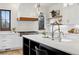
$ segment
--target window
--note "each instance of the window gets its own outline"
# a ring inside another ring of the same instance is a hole
[[[11,11],[9,10],[0,10],[0,30],[2,31],[6,31],[10,30],[11,20]]]

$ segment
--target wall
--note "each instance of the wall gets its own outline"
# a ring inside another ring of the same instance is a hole
[[[37,8],[35,8],[34,3],[29,4],[31,3],[27,4],[29,3],[24,4],[23,2],[23,4],[13,3],[0,3],[0,9],[6,9],[11,10],[11,29],[15,27],[16,27],[16,30],[19,31],[38,31],[38,21],[17,21],[16,18],[21,16],[22,17],[38,17],[38,15]],[[45,29],[46,27],[46,19],[48,18],[46,18],[48,14],[47,15],[48,7],[44,7],[44,5],[42,8],[42,5],[40,10],[44,13],[45,19]]]
[[[11,10],[12,14],[11,12],[11,28],[16,27],[17,27],[17,30],[28,30],[26,31],[31,30],[36,30],[34,31],[38,30],[38,21],[29,21],[31,22],[27,21],[23,22],[25,21],[17,21],[16,18],[21,16],[26,17],[30,17],[28,16],[33,17],[37,17],[37,15],[38,17],[37,10],[33,4],[30,4],[29,7],[27,3],[27,5],[25,4],[20,5],[18,4],[10,3],[12,4],[8,3],[3,3],[5,4],[1,3],[0,4],[0,9],[7,9]],[[51,5],[49,8],[49,6],[45,7],[46,6],[42,7],[41,8],[42,13],[43,12],[46,19],[45,20],[45,27],[47,30],[48,26],[47,24],[49,20],[47,19],[51,17],[50,16],[49,12],[53,10],[60,10],[61,15],[63,15],[63,19],[62,17],[63,21],[62,23],[65,24],[79,24],[79,20],[78,22],[79,18],[79,5],[77,4],[71,5],[73,6],[63,7],[63,4],[53,4],[55,5]]]
[[[51,16],[49,12],[51,12],[53,10],[60,10],[60,14],[63,16],[62,19],[63,20],[62,23],[65,24],[79,24],[79,20],[78,22],[79,18],[79,5],[77,4],[72,5],[67,7],[64,7],[62,3],[55,3],[57,4],[52,4],[49,6],[44,6],[42,7],[41,5],[41,10],[44,14],[45,18],[45,27],[48,31],[49,26],[48,25],[49,19],[47,18],[51,18]],[[30,4],[24,4],[20,5],[19,12],[20,12],[20,16],[29,17],[29,16],[32,17],[37,17],[38,16],[37,11],[37,10],[34,5],[33,2],[32,4],[28,5]],[[22,30],[24,27],[25,31],[28,27],[28,30],[34,29],[32,30],[38,30],[38,22],[29,22],[25,21],[27,22],[16,22],[21,24],[18,24],[17,28]],[[32,24],[35,26],[34,27],[31,25]],[[28,6],[29,6],[29,7],[28,8]],[[35,24],[36,25],[34,25],[34,24]],[[20,26],[19,27],[19,25],[20,25]],[[31,26],[28,26],[29,25]]]
[[[79,24],[79,20],[78,22],[79,18],[79,5],[77,4],[76,4],[66,7],[63,8],[63,14],[62,12],[63,16],[63,23],[66,24]]]
[[[37,18],[38,16],[37,8],[35,7],[35,3],[22,3],[24,4],[20,4],[18,11],[19,9],[19,17],[33,17]],[[22,31],[38,31],[38,25],[39,27],[38,22],[39,21],[17,21],[17,28],[16,26],[17,30]],[[42,7],[41,5],[40,11],[44,13],[45,19],[45,29],[46,27],[46,23],[47,11],[47,7]]]
[[[79,18],[79,5],[77,4],[75,4],[65,7],[64,6],[61,2],[60,4],[56,4],[52,6],[49,8],[49,12],[52,10],[60,10],[60,14],[63,16],[62,19],[63,20],[62,23],[65,24],[79,24],[79,20],[78,22]],[[50,18],[50,13],[49,16]]]
[[[60,13],[63,17],[62,17],[62,24],[66,24],[67,25],[67,24],[77,24],[77,28],[79,28],[79,21],[78,20],[79,20],[79,4],[74,4],[69,6],[70,6],[64,7],[64,5],[62,3],[56,4],[49,7],[49,11],[48,11],[48,18],[52,18],[49,12],[51,12],[52,10],[60,10]],[[51,32],[51,25],[49,25],[47,26],[48,32]],[[63,27],[63,29],[65,29],[66,32],[68,29],[72,27],[72,25],[69,26],[69,28]],[[50,19],[47,19],[50,20]],[[51,19],[52,20],[52,19]],[[48,22],[49,23],[49,22]],[[76,25],[75,25],[76,26]]]
[[[20,15],[22,17],[37,17],[37,10],[34,5],[36,3],[21,3],[19,7]]]
[[[32,4],[28,3],[30,4],[26,3],[28,4],[22,3],[24,4],[21,3],[18,9],[18,13],[19,13],[18,17],[36,17],[34,18],[38,17],[36,15],[36,11],[33,5],[33,2]],[[16,31],[38,31],[38,21],[17,21],[16,26]]]
[[[12,3],[10,4],[10,3],[0,3],[0,9],[7,9],[7,10],[11,10],[11,30],[12,28],[16,27],[16,30],[18,30],[18,31],[23,31],[24,29],[25,31],[35,31],[38,30],[38,21],[17,21],[16,18],[21,16],[22,17],[23,15],[25,17],[31,16],[30,14],[33,14],[35,12],[31,11],[31,12],[26,10],[32,10],[32,9],[30,9],[31,7],[30,8],[26,8],[27,5],[26,6],[23,6],[24,5],[20,6],[20,4],[16,4],[16,3],[14,4],[14,3]],[[19,6],[20,6],[20,7]],[[23,7],[22,6],[23,6]],[[21,8],[20,7],[21,7]],[[30,13],[29,13],[30,12]],[[32,12],[33,12],[33,13]],[[28,14],[27,14],[28,13]]]

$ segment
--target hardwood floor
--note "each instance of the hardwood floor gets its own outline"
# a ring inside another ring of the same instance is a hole
[[[22,50],[23,49],[15,49],[17,50],[12,50],[4,51],[0,51],[0,55],[23,55]]]

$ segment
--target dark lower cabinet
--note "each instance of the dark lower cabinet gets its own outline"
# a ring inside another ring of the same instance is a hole
[[[40,44],[40,49],[42,50],[46,50],[49,56],[50,55],[70,55],[70,54],[59,50],[48,46],[42,44],[41,46]]]
[[[23,37],[23,54],[25,55],[29,55],[30,54],[30,50],[28,49],[30,49],[29,44],[29,40]]]
[[[25,55],[29,55],[29,47],[28,47],[25,45],[23,45],[23,54]]]
[[[59,50],[48,46],[37,42],[31,40],[23,37],[23,54],[26,55],[36,55],[36,51],[35,46],[41,51],[46,51],[47,52],[47,56],[48,55],[70,55],[70,54]],[[40,54],[42,55],[46,55],[46,54],[42,54],[40,52],[39,56]]]

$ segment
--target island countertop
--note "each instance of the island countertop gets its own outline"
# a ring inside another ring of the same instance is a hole
[[[38,34],[39,35],[23,35],[24,38],[29,38],[27,39],[32,40],[36,42],[41,43],[50,47],[55,48],[62,51],[66,52],[73,55],[79,55],[79,40],[76,40],[72,41],[74,40],[70,41],[60,41],[62,42],[55,41],[49,38],[43,38],[43,36]]]

